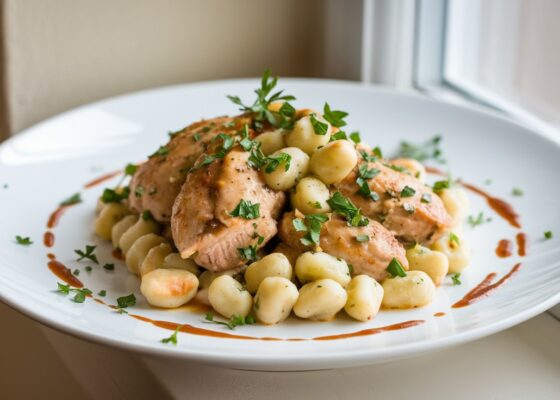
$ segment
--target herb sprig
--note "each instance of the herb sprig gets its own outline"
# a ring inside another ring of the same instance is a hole
[[[75,249],[74,252],[76,254],[80,257],[75,261],[80,261],[84,259],[88,259],[92,261],[97,264],[99,264],[97,257],[94,253],[96,246],[94,245],[86,245],[85,250],[85,251],[79,249]]]
[[[442,136],[437,135],[427,141],[417,144],[404,141],[401,142],[398,156],[405,158],[412,158],[421,162],[430,159],[432,159],[440,163],[445,163],[445,161],[442,157],[442,151],[440,147]]]
[[[238,315],[233,315],[228,322],[219,321],[215,320],[212,312],[208,312],[205,317],[205,323],[211,323],[226,326],[228,329],[233,330],[238,326],[248,325],[255,324],[256,321],[254,317],[249,315],[245,317]]]
[[[15,238],[16,243],[20,245],[27,246],[28,246],[34,243],[30,238],[31,237],[23,237],[19,235],[16,235]]]
[[[304,219],[299,218],[295,218],[292,223],[297,232],[306,232],[305,236],[300,239],[300,241],[304,246],[319,245],[320,243],[320,234],[323,224],[330,218],[324,214],[310,214],[304,216]]]
[[[354,227],[359,226],[365,226],[369,224],[369,220],[361,214],[361,210],[355,206],[352,202],[337,191],[332,196],[327,202],[331,208],[333,212],[345,217],[349,225]]]

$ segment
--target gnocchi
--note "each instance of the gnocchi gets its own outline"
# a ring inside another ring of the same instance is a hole
[[[153,233],[149,233],[142,236],[135,240],[125,254],[125,262],[130,272],[137,274],[140,274],[140,267],[150,250],[155,247],[165,242],[164,238]]]
[[[382,285],[384,290],[384,294],[382,302],[383,307],[401,309],[406,309],[424,306],[432,302],[435,292],[435,285],[430,277],[424,271],[408,271],[406,276],[400,277],[389,278],[384,281]]]
[[[310,171],[317,176],[320,180],[326,184],[332,184],[342,181],[352,170],[356,165],[358,160],[356,151],[353,145],[348,140],[337,140],[326,145],[315,152],[312,156],[310,162]]]
[[[343,309],[347,300],[347,294],[343,287],[337,281],[330,279],[321,279],[316,281],[305,284],[299,291],[299,296],[293,308],[295,315],[301,318],[322,321],[327,321],[333,319],[339,311]]]
[[[245,271],[244,276],[247,290],[253,295],[257,290],[262,281],[268,277],[272,277],[276,276],[285,278],[289,280],[292,278],[292,267],[287,257],[280,253],[272,253],[249,265]]]
[[[111,236],[113,248],[118,249],[119,247],[119,242],[124,233],[130,228],[135,225],[139,218],[137,215],[128,215],[114,225],[111,232]]]
[[[272,156],[279,156],[282,154],[288,154],[291,158],[286,171],[287,162],[284,160],[272,171],[268,173],[264,172],[264,179],[267,185],[273,189],[279,191],[285,191],[291,189],[299,179],[307,175],[309,168],[309,156],[297,147],[287,147],[273,153]]]
[[[441,252],[447,257],[449,266],[448,271],[449,274],[454,274],[462,272],[467,267],[470,262],[471,252],[467,242],[462,238],[452,231],[446,234],[432,245],[432,249]]]
[[[285,320],[291,312],[293,307],[297,300],[299,295],[297,288],[290,280],[283,277],[273,276],[264,278],[258,287],[254,300],[254,311],[257,318],[260,322],[269,325],[276,324]]]
[[[197,277],[193,274],[185,270],[165,269],[156,269],[143,276],[140,287],[140,291],[151,305],[164,308],[175,308],[187,303],[195,296],[199,283]]]
[[[313,214],[326,213],[330,211],[330,207],[327,202],[330,197],[330,192],[326,185],[318,179],[313,177],[305,177],[298,182],[291,197],[293,207],[305,214]]]
[[[284,136],[284,130],[278,129],[273,131],[265,132],[257,136],[254,140],[259,143],[260,143],[263,154],[269,155],[281,149],[286,147]]]
[[[169,243],[162,243],[150,249],[141,263],[138,271],[141,277],[154,270],[164,265],[165,259],[168,255],[172,253],[172,249]]]
[[[293,147],[297,147],[310,156],[316,149],[329,143],[331,134],[331,125],[319,115],[315,113],[312,113],[301,118],[295,123],[293,128],[285,137],[287,145]],[[316,132],[313,126],[313,121],[318,121],[323,124],[327,124],[326,132],[321,134],[321,133]]]
[[[150,219],[146,220],[142,218],[138,218],[135,224],[126,230],[122,235],[118,243],[118,246],[121,250],[125,256],[136,240],[140,238],[140,237],[149,233],[157,233],[159,230],[159,226],[154,220]]]
[[[414,247],[406,251],[406,257],[409,263],[409,269],[412,270],[423,271],[430,277],[436,286],[440,286],[442,282],[449,270],[449,262],[447,257],[444,253],[416,244]]]
[[[353,277],[347,288],[347,300],[344,309],[349,316],[359,321],[365,321],[373,319],[377,314],[380,308],[384,294],[383,287],[374,279],[366,275],[360,275]]]
[[[347,263],[343,260],[323,252],[306,252],[298,257],[295,267],[295,273],[298,279],[302,283],[311,282],[328,278],[334,280],[345,288],[351,280],[350,271]]]
[[[452,219],[452,227],[460,226],[464,221],[470,209],[470,203],[465,191],[461,188],[457,187],[451,187],[451,188],[442,190],[439,194],[446,210]]]
[[[390,164],[393,165],[404,168],[406,170],[413,176],[422,182],[426,182],[426,176],[427,174],[426,169],[423,164],[416,160],[411,158],[398,158],[390,161]]]
[[[253,305],[253,299],[250,293],[235,279],[228,275],[221,275],[213,280],[208,289],[208,299],[214,310],[226,318],[230,318],[234,316],[240,316],[244,317],[248,315]]]
[[[162,268],[181,269],[186,270],[198,276],[200,273],[200,269],[196,263],[191,259],[183,259],[179,253],[174,252],[166,256],[162,265]]]
[[[118,203],[108,203],[103,206],[101,210],[94,223],[94,230],[97,235],[104,240],[110,240],[112,236],[112,230],[116,223],[118,223],[124,216],[128,214],[128,210],[126,206],[122,204]]]

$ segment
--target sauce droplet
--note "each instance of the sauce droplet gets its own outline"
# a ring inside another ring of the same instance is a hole
[[[436,317],[442,317],[446,315],[446,313],[444,312],[437,312],[433,315]]]
[[[518,248],[518,255],[524,257],[526,254],[527,237],[525,233],[519,232],[516,236],[516,240]]]
[[[77,288],[81,288],[85,285],[77,278],[73,275],[71,270],[61,263],[55,260],[48,261],[48,268],[60,279],[66,283],[72,286]]]
[[[100,184],[105,181],[110,179],[120,174],[122,172],[120,171],[115,171],[108,173],[97,178],[89,182],[84,185],[84,188],[88,189],[95,186]]]
[[[489,296],[489,295],[509,281],[521,268],[521,264],[517,263],[510,271],[494,284],[492,283],[496,276],[496,273],[491,273],[478,285],[470,291],[460,300],[453,305],[452,308],[460,308],[465,307],[481,300]]]
[[[500,240],[497,246],[495,251],[497,256],[502,258],[506,258],[510,256],[511,256],[512,252],[513,244],[510,240],[505,239],[501,239],[503,240]]]
[[[55,237],[52,231],[46,231],[44,234],[43,238],[43,242],[46,247],[51,247],[54,245],[55,241]]]
[[[489,206],[495,211],[503,218],[513,226],[517,228],[521,228],[521,225],[519,221],[519,215],[515,211],[511,205],[503,200],[492,196],[486,192],[480,189],[473,185],[460,181],[461,185],[473,192],[485,198]]]
[[[424,320],[412,320],[377,328],[365,329],[360,331],[343,334],[324,336],[313,338],[313,340],[336,340],[369,335],[373,335],[388,331],[392,331],[404,329],[419,325],[424,323]]]
[[[115,259],[120,260],[124,260],[124,256],[122,252],[120,250],[116,249],[112,251],[112,255]]]

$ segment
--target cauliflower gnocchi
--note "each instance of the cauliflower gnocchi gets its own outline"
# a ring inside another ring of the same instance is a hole
[[[384,159],[380,148],[371,149],[356,133],[347,134],[346,112],[334,110],[325,102],[322,113],[309,109],[296,109],[287,101],[292,98],[271,90],[277,82],[265,76],[256,102],[247,104],[234,96],[229,97],[242,108],[243,115],[201,121],[170,135],[169,145],[161,146],[144,164],[127,166],[124,177],[115,188],[106,190],[98,202],[93,224],[95,234],[121,252],[127,269],[140,277],[140,291],[150,305],[163,308],[177,308],[193,300],[207,305],[230,322],[217,322],[230,327],[257,321],[265,325],[280,324],[293,314],[297,317],[317,321],[330,321],[343,309],[350,318],[364,322],[376,318],[382,308],[403,309],[422,307],[430,303],[447,275],[460,273],[470,263],[470,250],[463,237],[462,226],[469,209],[469,202],[464,190],[445,181],[437,182],[432,190],[426,183],[426,168],[419,161],[409,158]],[[401,155],[418,157],[416,145],[410,144]],[[429,154],[439,155],[439,149],[430,148]],[[438,139],[428,142],[433,147],[440,143]]]

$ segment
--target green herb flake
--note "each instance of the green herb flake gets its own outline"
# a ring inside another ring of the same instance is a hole
[[[460,240],[458,236],[455,233],[451,232],[450,231],[449,238],[449,243],[451,247],[454,247],[456,245],[460,245]]]
[[[413,204],[411,203],[404,203],[402,206],[405,211],[409,214],[414,214],[416,210]]]
[[[553,238],[553,232],[551,231],[546,231],[545,230],[544,235],[545,240],[549,240]]]
[[[105,188],[101,197],[101,201],[105,203],[119,203],[123,200],[127,199],[129,195],[130,191],[129,187],[125,187],[119,191],[115,189]],[[136,196],[139,197],[141,196]]]
[[[321,209],[322,207],[320,202],[318,201],[316,201],[312,204],[315,209]]]
[[[110,271],[114,270],[115,266],[114,263],[107,263],[103,265],[103,268],[106,270]]]
[[[124,173],[127,176],[132,176],[136,173],[138,166],[130,163],[125,166]]]
[[[93,245],[86,245],[85,250],[86,251],[84,251],[77,249],[74,250],[74,253],[78,255],[77,261],[80,261],[84,259],[88,259],[97,264],[99,264],[98,260],[94,252],[97,246]]]
[[[378,173],[379,175],[380,170],[375,168],[369,169],[368,164],[364,163],[359,166],[358,171],[358,176],[356,180],[356,184],[360,187],[359,188],[357,193],[364,197],[374,201],[378,201],[380,197],[377,193],[371,190],[367,181],[368,180],[374,178]]]
[[[460,279],[461,273],[456,273],[451,277],[454,286],[459,285],[463,284],[462,283]]]
[[[337,127],[342,127],[346,125],[346,123],[344,120],[348,115],[348,113],[343,111],[333,110],[332,111],[328,103],[324,104],[323,116],[325,120],[329,122],[332,126]]]
[[[349,138],[356,144],[357,144],[361,143],[361,139],[360,134],[358,131],[356,131],[349,134]]]
[[[320,236],[322,225],[330,218],[324,214],[308,214],[310,215],[305,215],[304,220],[297,218],[292,221],[294,228],[298,231],[306,232],[305,236],[300,239],[300,242],[306,246],[316,245],[320,245]]]
[[[200,133],[194,133],[192,137],[194,142],[198,142],[201,138],[201,137]]]
[[[310,121],[315,133],[315,134],[323,136],[324,135],[328,132],[328,128],[329,128],[328,124],[320,121],[321,120],[318,120],[315,113],[311,113],[313,114],[310,114]]]
[[[31,237],[23,237],[19,235],[16,235],[15,237],[15,241],[18,245],[27,246],[32,245],[34,242],[29,238]]]
[[[445,163],[445,161],[442,157],[442,151],[440,148],[442,137],[437,135],[427,141],[417,144],[410,143],[405,141],[401,142],[398,157],[409,158],[415,159],[421,162],[431,159],[441,163]]]
[[[81,195],[80,193],[76,193],[60,203],[61,206],[68,206],[77,204],[82,202]]]
[[[74,269],[72,273],[74,274],[72,275],[78,276],[80,274],[80,270],[78,269]]]
[[[161,342],[165,344],[170,343],[174,344],[175,346],[177,343],[177,335],[180,330],[183,326],[184,325],[178,325],[175,329],[174,331],[169,337],[161,339]]]
[[[233,315],[228,322],[219,321],[215,320],[212,312],[208,312],[205,317],[205,323],[211,323],[226,326],[228,329],[233,330],[238,326],[246,325],[255,324],[256,321],[254,317],[249,315],[245,317],[238,315]]]
[[[142,212],[141,215],[142,220],[147,221],[153,220],[153,217],[150,211],[148,210],[146,210]]]
[[[391,262],[389,264],[386,269],[387,272],[393,277],[397,277],[397,276],[401,277],[405,277],[407,276],[406,272],[401,264],[396,258],[392,258]]]
[[[491,221],[493,219],[489,218],[491,217],[485,218],[483,212],[479,212],[479,213],[476,217],[472,215],[469,215],[467,219],[467,223],[472,227],[474,228],[475,227]]]
[[[124,296],[117,298],[117,303],[119,308],[125,308],[133,306],[136,304],[136,298],[134,294],[129,294],[131,295]]]
[[[155,152],[148,156],[148,158],[152,158],[158,156],[166,156],[169,152],[169,148],[164,145],[165,146],[160,146]]]
[[[92,267],[91,266],[87,266],[84,268],[86,272],[90,272],[92,271]]]
[[[359,226],[365,226],[369,224],[369,220],[361,214],[361,210],[355,206],[352,202],[337,191],[331,197],[327,202],[331,208],[333,212],[345,217],[349,225],[354,227]]]
[[[413,188],[408,186],[405,186],[401,191],[400,196],[405,198],[408,197],[413,197],[416,192],[417,191]]]
[[[268,156],[266,159],[265,173],[271,173],[277,169],[280,164],[284,164],[284,170],[287,171],[289,170],[292,158],[290,154],[284,153],[278,153],[280,154]]]
[[[516,197],[520,197],[524,195],[524,191],[518,188],[513,188],[511,194]]]
[[[448,180],[436,181],[433,186],[433,191],[436,193],[441,193],[443,190],[448,189],[452,186],[452,183],[450,179],[446,179]]]
[[[431,203],[432,199],[432,197],[431,193],[423,193],[421,197],[421,202],[424,203],[428,204]]]
[[[138,198],[142,197],[142,196],[144,192],[144,188],[141,186],[136,186],[134,194],[136,195],[134,196]]]
[[[98,292],[98,296],[103,297],[105,297],[107,293],[106,290],[102,290]]]
[[[241,200],[234,210],[229,213],[230,216],[243,218],[246,219],[255,219],[260,217],[260,204],[258,203],[252,204],[251,201],[245,200]]]
[[[345,131],[340,130],[339,131],[331,135],[330,142],[338,140],[347,140],[348,138]]]

